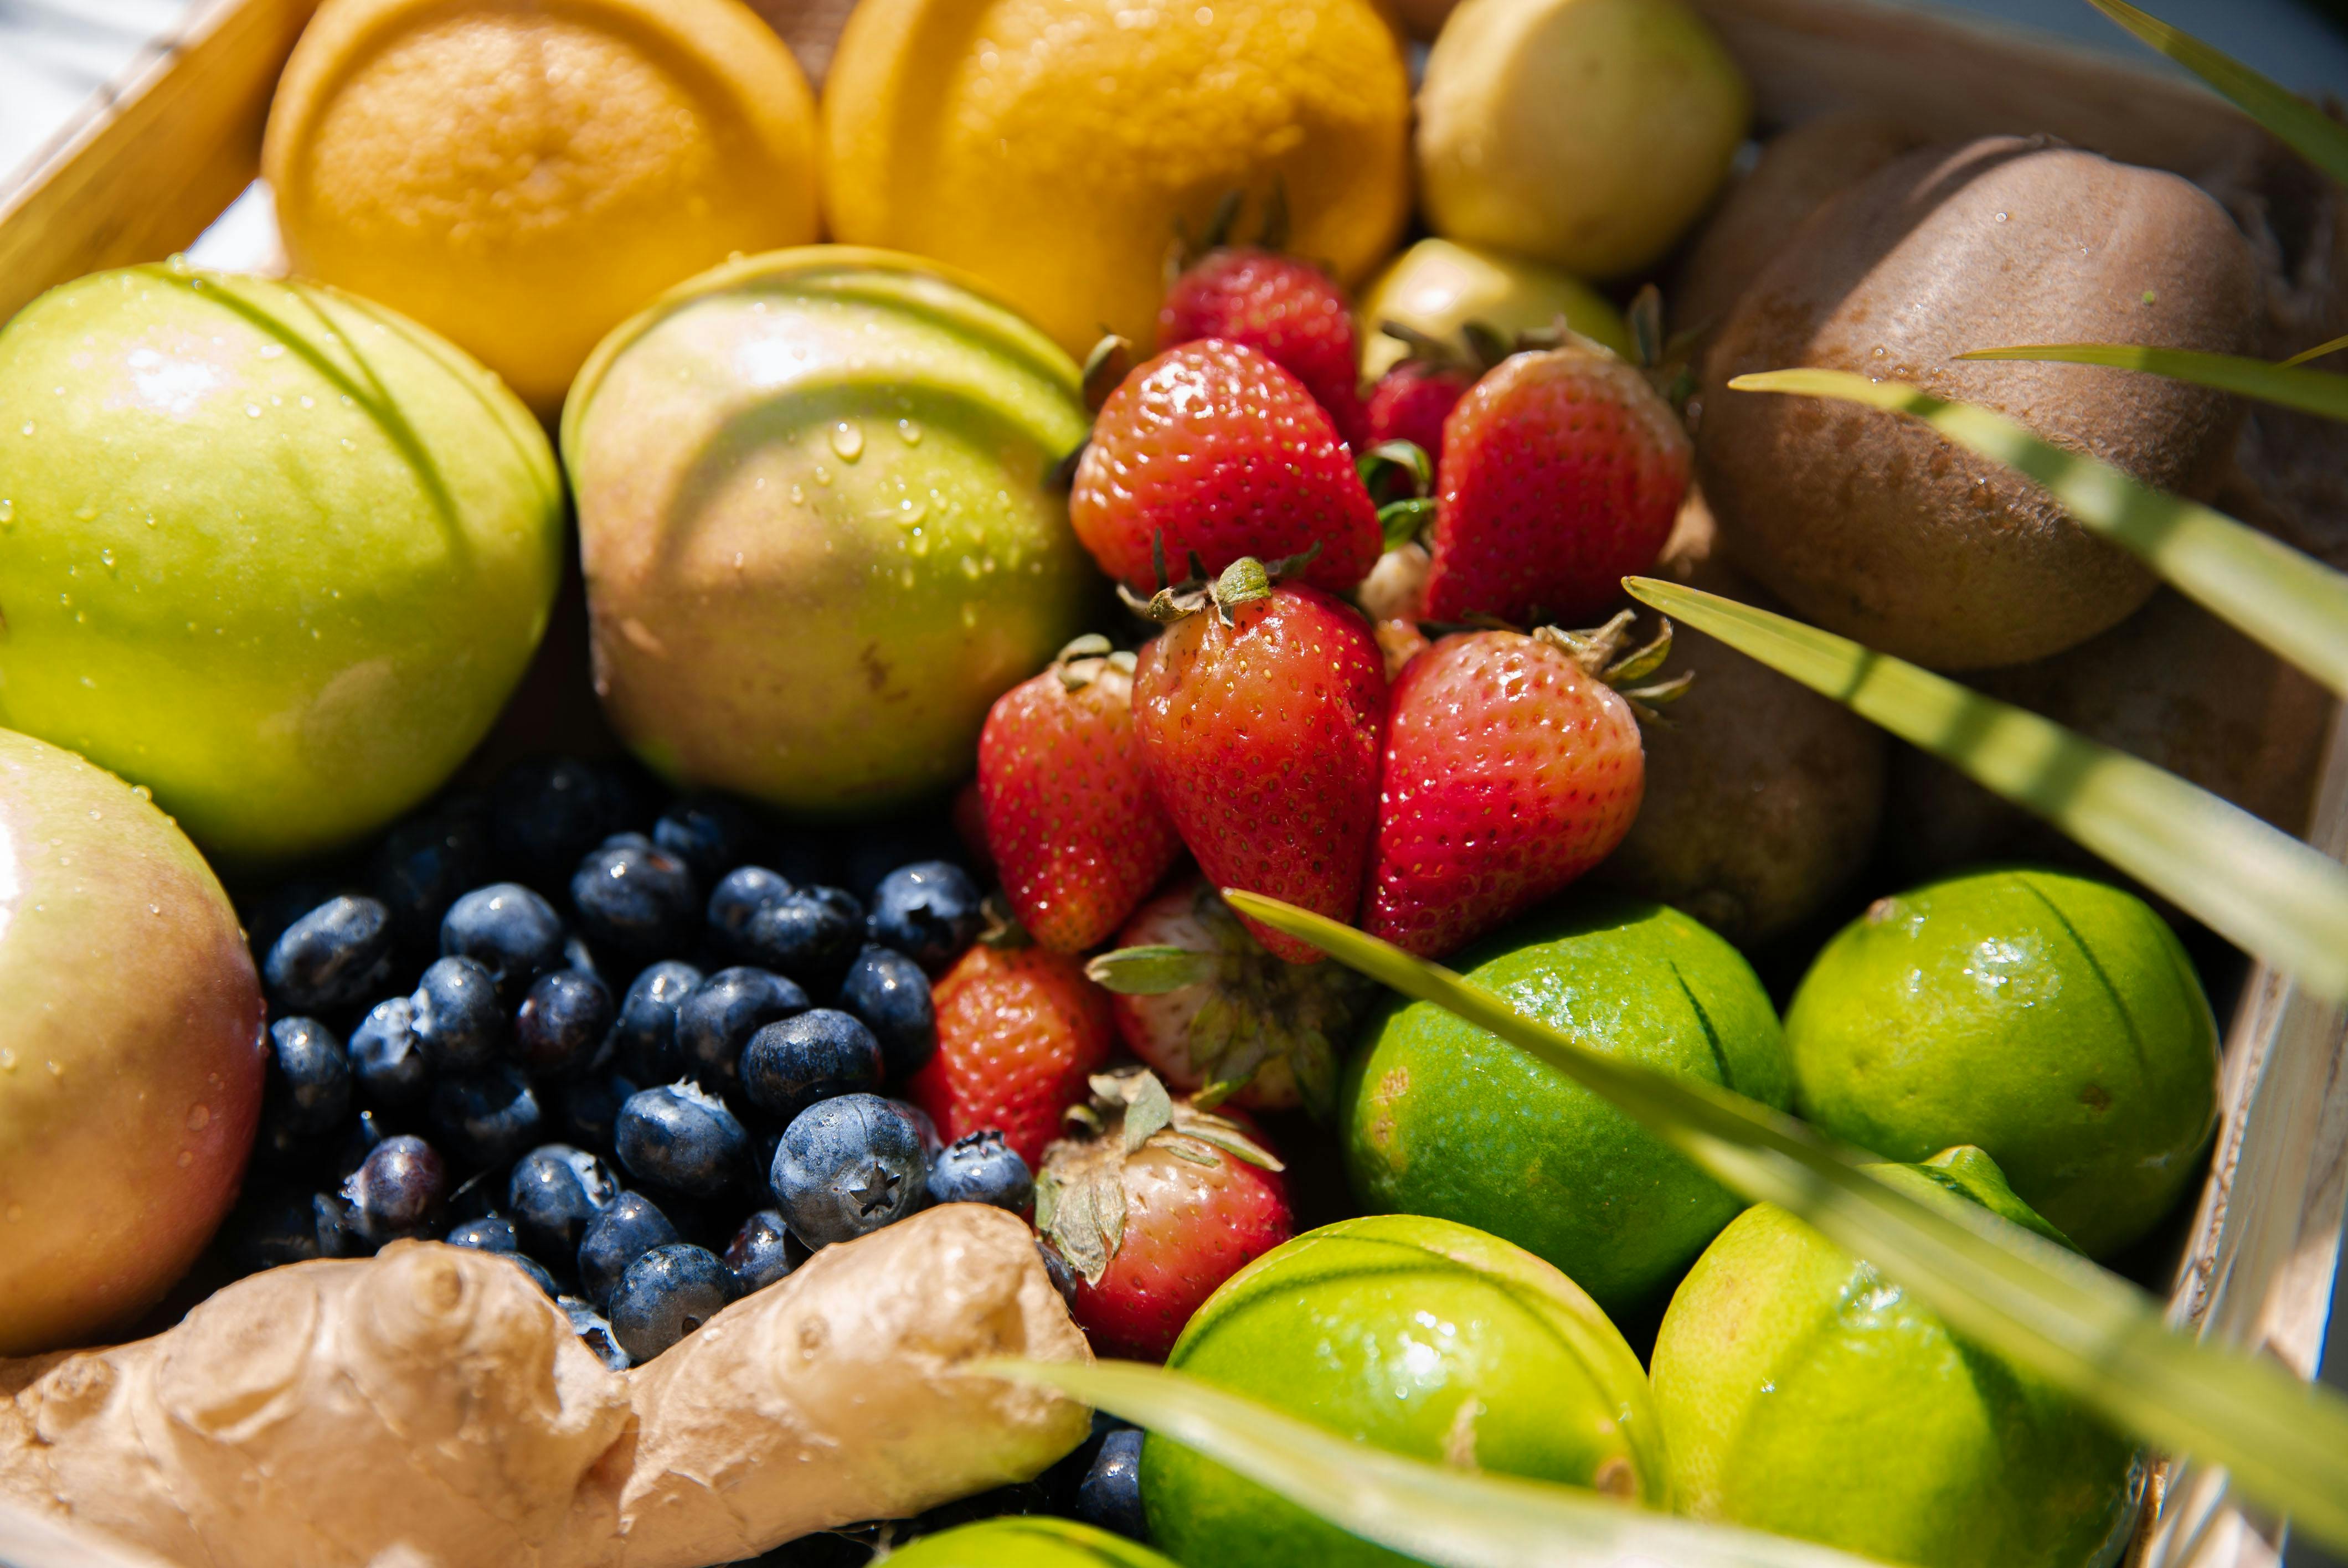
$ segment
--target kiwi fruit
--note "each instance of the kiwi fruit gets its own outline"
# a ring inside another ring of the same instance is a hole
[[[1645,786],[1641,809],[1627,837],[1593,876],[1597,881],[1676,907],[1740,947],[1751,947],[1796,927],[1826,905],[1861,869],[1874,844],[1886,793],[1888,743],[1880,731],[1837,703],[1701,633],[1679,625],[1666,673],[1692,670],[1695,682],[1659,723],[1643,726]],[[1718,555],[1712,521],[1699,497],[1691,497],[1653,573],[1723,596],[1775,608]]]
[[[1704,357],[1696,472],[1735,563],[1802,616],[1881,651],[1944,670],[1982,669],[2045,658],[2116,625],[2149,598],[2155,579],[2138,561],[2085,532],[2044,489],[1997,464],[1962,452],[1915,420],[1849,404],[1726,389],[1733,376],[1809,364],[1912,382],[1939,395],[1998,408],[2058,445],[2100,457],[2163,489],[2206,497],[2221,477],[2240,413],[2229,397],[2138,372],[2053,364],[1958,362],[1962,351],[2007,343],[2122,342],[2245,354],[2255,343],[2260,284],[2251,251],[2222,208],[2189,181],[2038,138],[2001,137],[1922,149],[1897,159],[1827,202],[1745,291]]]
[[[1706,331],[1723,323],[1746,287],[1785,247],[1802,222],[1829,199],[1916,147],[1923,139],[1893,121],[1863,114],[1833,115],[1785,130],[1765,142],[1753,167],[1738,179],[1689,247],[1664,296],[1674,332]]]
[[[2319,683],[2176,591],[2164,589],[2122,625],[2057,656],[1972,677],[1974,687],[2173,772],[2295,835],[2304,830],[2333,703]],[[1890,848],[1915,874],[1925,876],[1989,858],[2023,858],[2095,867],[2094,858],[2053,828],[1923,753],[1903,750],[1895,764]]]

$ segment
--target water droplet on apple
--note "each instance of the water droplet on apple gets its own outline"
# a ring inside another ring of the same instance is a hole
[[[860,427],[850,421],[841,420],[835,424],[830,433],[829,443],[836,454],[846,462],[855,462],[863,451],[864,438]]]
[[[909,446],[918,446],[922,440],[923,433],[920,425],[911,418],[900,418],[897,423],[897,430],[901,439]]]

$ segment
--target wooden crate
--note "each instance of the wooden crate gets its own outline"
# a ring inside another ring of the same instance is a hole
[[[1771,130],[1834,112],[1870,112],[1934,138],[2032,130],[2197,179],[2233,203],[2293,200],[2289,155],[2229,106],[2190,84],[2025,35],[1866,0],[1695,0],[1753,79],[1761,124]],[[190,244],[256,174],[263,118],[277,74],[317,0],[198,0],[179,36],[146,57],[0,197],[0,320],[48,287],[97,269],[161,258]],[[2324,1340],[2348,1194],[2348,1021],[2263,966],[2254,966],[2227,1036],[2222,1130],[2170,1297],[2173,1320],[2276,1357],[2302,1377],[2312,1376]],[[2209,1477],[2176,1488],[2154,1479],[2157,1498],[2133,1555],[2154,1568],[2254,1568],[2278,1560],[2273,1531],[2235,1512]],[[819,82],[851,0],[752,0]],[[2309,837],[2333,858],[2348,859],[2348,726],[2333,724]],[[0,1562],[88,1568],[123,1561],[107,1550],[78,1556],[16,1532],[0,1515]],[[1454,0],[1395,0],[1412,31],[1430,36]],[[2347,331],[2348,300],[2320,290],[2299,307]]]

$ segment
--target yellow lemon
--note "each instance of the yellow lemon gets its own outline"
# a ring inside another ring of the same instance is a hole
[[[294,270],[382,302],[441,332],[499,373],[543,418],[558,409],[573,374],[598,340],[662,291],[735,254],[806,243],[818,234],[818,133],[813,98],[790,52],[750,10],[727,0],[326,0],[295,49],[271,109],[263,160]]]
[[[1249,192],[1242,238],[1277,187],[1291,216],[1286,247],[1354,282],[1391,249],[1408,210],[1408,85],[1398,37],[1372,0],[863,0],[850,19],[829,72],[824,100],[827,212],[835,239],[939,258],[972,273],[1079,356],[1107,330],[1148,343],[1179,225],[1198,235],[1227,192]]]

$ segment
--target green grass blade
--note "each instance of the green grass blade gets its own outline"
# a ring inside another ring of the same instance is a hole
[[[1825,694],[1962,771],[1994,793],[2038,815],[2103,859],[2159,893],[2245,949],[2293,975],[2310,992],[2332,1002],[2348,1001],[2348,870],[2240,809],[2162,769],[1936,674],[1784,616],[1658,579],[1632,579],[1626,585],[1635,598]]]
[[[2238,394],[2337,420],[2348,421],[2348,376],[2292,367],[2246,357],[2138,345],[2075,343],[2005,346],[1959,354],[1958,359],[2050,362],[2106,366],[2147,372],[2216,390]]]
[[[2331,178],[2348,184],[2348,128],[2334,122],[2314,107],[2258,72],[2186,33],[2121,0],[2088,0],[2096,8],[2150,47],[2187,68]]]
[[[1959,1199],[1900,1191],[1860,1167],[1863,1155],[1829,1145],[1804,1123],[1709,1083],[1684,1081],[1601,1050],[1512,1007],[1502,998],[1353,928],[1260,895],[1226,890],[1233,908],[1304,941],[1407,996],[1434,1003],[1509,1041],[1610,1101],[1746,1198],[1780,1204],[1916,1295],[1962,1333],[2064,1389],[2123,1430],[2174,1454],[2228,1468],[2241,1491],[2334,1549],[2348,1544],[2348,1399],[2293,1379],[2280,1365],[2167,1330],[2156,1298],[2048,1240]]]
[[[1736,376],[1729,384],[1739,391],[1785,393],[1849,401],[1918,418],[1961,446],[2014,468],[2050,490],[2085,528],[2135,554],[2181,591],[2339,693],[2348,696],[2348,577],[2209,507],[2164,494],[2101,462],[2055,446],[2003,415],[1980,406],[1941,400],[1909,384],[1813,367]]]
[[[2281,363],[2283,368],[2293,368],[2348,348],[2348,335],[2343,335],[2300,353]]]
[[[1816,1544],[1736,1528],[1702,1524],[1637,1508],[1578,1488],[1501,1477],[1422,1461],[1348,1440],[1262,1403],[1165,1368],[1120,1360],[1093,1364],[994,1362],[975,1369],[1045,1385],[1186,1445],[1356,1535],[1447,1568],[1616,1568],[1641,1558],[1679,1568],[1864,1568],[1869,1561]]]

